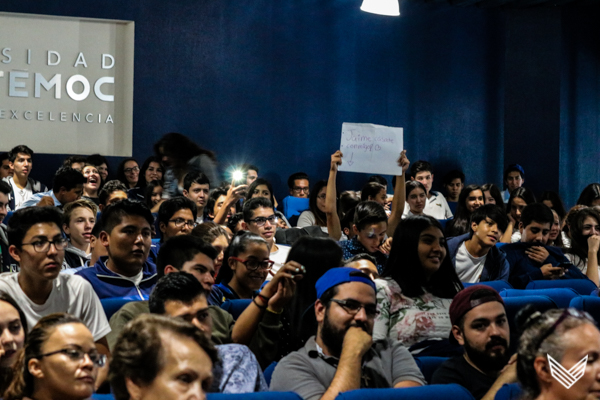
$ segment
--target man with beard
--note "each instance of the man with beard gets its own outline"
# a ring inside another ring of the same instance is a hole
[[[501,388],[503,384],[516,382],[516,355],[509,360],[508,349],[510,332],[503,301],[498,292],[489,286],[481,285],[473,285],[459,292],[454,298],[449,310],[452,325],[451,340],[456,340],[459,344],[464,346],[465,353],[461,356],[454,357],[443,363],[435,372],[431,384],[443,384],[456,383],[464,387],[471,392],[475,399],[493,400],[497,391]]]
[[[275,391],[294,391],[306,400],[333,400],[342,392],[362,388],[398,388],[425,385],[424,378],[414,360],[402,344],[388,339],[373,342],[372,333],[375,317],[377,313],[375,283],[362,272],[353,268],[341,267],[328,270],[316,283],[317,298],[314,307],[318,327],[316,336],[311,337],[303,348],[284,357],[278,364],[273,373],[270,390]]]

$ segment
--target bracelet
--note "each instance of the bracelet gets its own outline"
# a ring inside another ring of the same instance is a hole
[[[277,312],[273,310],[269,307],[267,305],[266,311],[271,313],[279,315],[280,314],[282,314],[283,310],[283,308],[281,311]]]
[[[257,303],[255,299],[252,300],[252,301],[258,308],[262,310],[267,309],[268,311],[268,306],[262,306]]]
[[[267,297],[259,293],[255,296],[258,297],[266,303],[270,300],[270,297]]]

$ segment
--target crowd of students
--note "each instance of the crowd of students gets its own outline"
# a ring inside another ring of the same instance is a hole
[[[583,350],[596,354],[576,390],[583,395],[600,394],[600,333],[588,315],[573,310],[540,312],[525,309],[520,322],[523,333],[516,355],[509,354],[510,334],[502,297],[484,282],[504,280],[519,290],[538,279],[584,279],[600,285],[600,183],[585,187],[576,206],[567,211],[556,192],[543,192],[539,202],[525,185],[525,170],[515,163],[504,172],[505,191],[492,184],[468,184],[462,171],[451,171],[442,179],[447,196],[433,190],[433,166],[427,161],[410,162],[404,150],[397,161],[403,173],[393,178],[390,191],[385,177],[373,175],[360,190],[337,191],[336,177],[344,156],[339,150],[332,154],[328,174],[311,186],[309,176],[299,171],[288,178],[289,197],[276,201],[271,183],[260,176],[258,166],[243,165],[244,178],[221,182],[216,155],[178,133],[167,134],[155,144],[155,154],[140,164],[133,158],[124,159],[114,172],[102,155],[68,157],[56,172],[50,189],[30,177],[35,153],[26,145],[17,146],[1,157],[0,177],[0,228],[0,391],[5,399],[86,399],[96,390],[107,391],[109,386],[116,399],[172,399],[208,392],[243,393],[269,390],[262,371],[277,361],[269,389],[295,392],[305,399],[334,399],[340,392],[361,388],[406,387],[457,382],[479,399],[492,399],[502,384],[519,381],[529,397],[539,399],[561,392],[548,378],[548,353],[560,362]],[[417,354],[449,357],[428,383],[412,358]],[[101,301],[123,299],[123,306],[108,319]],[[586,338],[586,343],[577,343],[577,334]]]

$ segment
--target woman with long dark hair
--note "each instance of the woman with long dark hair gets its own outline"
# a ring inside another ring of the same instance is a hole
[[[505,206],[500,189],[496,185],[492,183],[487,183],[481,186],[484,193],[484,199],[486,204],[494,204],[504,210]]]
[[[319,180],[312,188],[309,197],[309,209],[301,213],[298,219],[297,226],[299,228],[310,226],[320,226],[325,233],[327,233],[327,221],[325,211],[326,194],[327,186],[327,181],[323,180]]]
[[[392,249],[381,279],[376,280],[377,288],[377,301],[380,314],[376,319],[373,335],[374,340],[388,338],[399,341],[408,347],[428,339],[447,339],[451,328],[449,317],[449,307],[454,296],[463,288],[450,259],[447,245],[440,223],[432,217],[425,215],[409,217],[401,222],[394,233]]]
[[[406,203],[408,204],[409,208],[407,215],[402,217],[408,217],[418,215],[424,215],[423,211],[426,205],[427,198],[425,186],[421,182],[412,180],[405,183],[405,193]]]
[[[565,250],[565,255],[569,260],[573,264],[589,277],[588,269],[599,269],[600,243],[600,213],[592,207],[578,211],[570,227],[571,247]],[[593,283],[599,284],[597,280]]]
[[[140,170],[139,180],[138,183],[138,187],[145,188],[147,184],[153,181],[157,180],[163,182],[164,168],[161,161],[158,157],[154,156],[149,156],[144,162]]]
[[[129,189],[138,188],[139,174],[140,170],[137,161],[133,158],[127,158],[119,164],[117,174],[117,178]]]
[[[247,193],[246,200],[257,197],[264,197],[269,199],[273,205],[275,213],[279,219],[278,224],[278,228],[284,229],[291,228],[291,226],[284,214],[279,211],[275,210],[277,203],[275,199],[274,194],[273,188],[270,182],[265,179],[261,178],[257,178],[249,185]]]
[[[509,224],[504,235],[501,240],[501,242],[519,242],[521,238],[521,235],[519,231],[519,225],[523,209],[528,205],[536,202],[536,198],[531,191],[524,187],[519,187],[511,193],[507,206],[507,213],[509,220]]]
[[[460,193],[456,213],[451,221],[448,222],[445,232],[447,237],[455,237],[470,232],[470,218],[473,211],[481,206],[485,204],[483,189],[478,185],[472,184],[464,187]]]
[[[592,183],[585,187],[581,193],[577,201],[576,205],[584,205],[590,207],[600,205],[600,183]]]
[[[18,357],[18,352],[22,349],[27,336],[27,323],[25,315],[19,306],[12,297],[4,293],[0,293],[0,342],[3,353],[0,357],[0,393],[4,393],[13,378],[14,371],[12,367]]]

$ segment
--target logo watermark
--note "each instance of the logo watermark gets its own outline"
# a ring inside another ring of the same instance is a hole
[[[572,368],[568,370],[559,363],[548,354],[547,357],[549,362],[551,375],[560,383],[567,389],[573,386],[584,374],[587,362],[588,354],[576,364]]]

